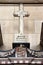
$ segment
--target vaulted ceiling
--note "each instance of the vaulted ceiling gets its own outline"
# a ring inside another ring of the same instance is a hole
[[[43,0],[0,0],[0,3],[43,3]]]

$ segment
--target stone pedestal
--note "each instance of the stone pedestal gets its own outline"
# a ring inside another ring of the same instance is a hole
[[[28,36],[25,34],[15,34],[14,38],[15,36],[13,44],[13,48],[20,46],[21,44],[28,48],[30,48],[30,44],[27,40]]]
[[[15,34],[14,38],[14,42],[22,42],[20,43],[24,42],[28,42],[28,35],[24,34]]]

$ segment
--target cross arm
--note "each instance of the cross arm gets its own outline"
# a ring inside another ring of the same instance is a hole
[[[19,11],[15,12],[14,11],[13,16],[18,17],[19,12],[17,12]]]
[[[24,18],[25,16],[28,17],[29,16],[28,12],[24,11]]]

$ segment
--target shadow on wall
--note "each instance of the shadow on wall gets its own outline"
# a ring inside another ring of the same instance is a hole
[[[3,44],[2,34],[1,29],[1,24],[0,26],[0,48]]]
[[[40,45],[42,49],[43,47],[43,22],[42,25],[41,30],[40,41]]]

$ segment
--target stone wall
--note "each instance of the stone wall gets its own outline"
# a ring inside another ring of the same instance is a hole
[[[19,10],[19,6],[0,6],[0,22],[2,33],[4,46],[3,48],[6,49],[11,49],[12,48],[12,44],[14,40],[14,35],[18,33],[19,33],[19,18],[18,17],[14,17],[13,15],[14,11],[18,11]],[[40,34],[41,28],[41,24],[43,21],[43,6],[24,6],[24,10],[27,11],[29,12],[27,13],[31,16],[27,17],[25,17],[24,20],[24,34],[28,34],[28,42],[30,42],[31,46],[29,47],[33,48],[38,45],[39,45],[40,41]],[[36,46],[36,44],[37,44],[37,45]]]

